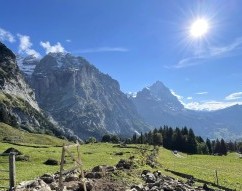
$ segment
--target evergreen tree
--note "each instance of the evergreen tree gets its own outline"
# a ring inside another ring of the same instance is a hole
[[[212,147],[211,142],[207,137],[206,142],[206,144],[208,149],[208,153],[211,154],[212,154]]]
[[[200,143],[198,143],[197,146],[197,153],[200,154],[208,154],[209,153],[208,148],[206,144],[207,143],[202,142]]]
[[[148,144],[152,145],[153,143],[153,135],[152,131],[149,131],[148,135],[148,139],[147,140]]]
[[[140,139],[140,143],[143,144],[144,144],[144,137],[142,132],[141,131]]]
[[[194,154],[197,153],[197,144],[195,138],[196,140],[194,133],[192,129],[189,129],[188,136],[188,140],[187,140],[189,147],[190,145],[188,153]]]
[[[116,135],[112,135],[110,141],[113,143],[119,143],[120,138]]]
[[[227,155],[227,148],[224,140],[222,139],[221,138],[220,147],[220,153],[223,155]]]
[[[161,133],[155,133],[153,136],[153,144],[156,145],[162,145],[163,142],[162,135]]]
[[[172,146],[173,148],[171,149],[176,150],[182,151],[182,143],[183,139],[182,141],[182,136],[181,132],[179,128],[176,128],[173,134],[172,139]]]
[[[231,142],[227,143],[227,147],[228,151],[233,152],[235,152],[235,147],[234,143],[230,140],[230,141]]]
[[[132,143],[136,144],[137,142],[137,136],[135,132],[134,135],[133,133]]]
[[[212,149],[212,154],[215,154],[215,149],[216,141],[214,140],[213,139],[211,143]]]
[[[111,140],[111,136],[109,134],[105,134],[102,138],[101,142],[110,142]]]
[[[214,150],[214,154],[220,154],[220,150],[221,146],[220,147],[220,142],[217,138],[216,140]]]
[[[186,126],[183,128],[182,127],[181,133],[183,136],[186,135],[188,135],[188,130]]]

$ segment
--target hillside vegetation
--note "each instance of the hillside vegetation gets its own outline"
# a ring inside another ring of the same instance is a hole
[[[65,143],[68,143],[68,141],[51,136],[43,134],[38,134],[30,133],[26,131],[20,130],[10,126],[4,123],[0,122],[0,142],[8,142],[20,144],[25,145],[23,144],[30,145],[28,144],[35,145],[33,144],[40,145],[45,145],[58,146],[62,146],[64,142]],[[1,154],[1,150],[0,152]]]

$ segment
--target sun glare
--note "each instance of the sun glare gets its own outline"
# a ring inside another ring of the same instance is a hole
[[[207,20],[205,19],[200,18],[200,19],[195,20],[192,24],[190,28],[190,35],[194,38],[200,38],[204,36],[205,36],[208,31],[209,27],[209,24]]]

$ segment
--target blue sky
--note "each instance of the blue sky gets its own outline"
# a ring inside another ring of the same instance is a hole
[[[242,1],[238,0],[198,0],[171,0],[167,1],[157,0],[53,0],[30,1],[0,0],[1,5],[0,20],[0,40],[15,52],[22,54],[35,54],[43,57],[47,52],[65,51],[84,57],[104,73],[108,74],[119,81],[122,92],[136,92],[158,80],[161,81],[177,95],[187,108],[212,110],[237,103],[242,104],[242,26]],[[201,38],[192,38],[189,32],[191,24],[198,18],[205,18],[209,24],[208,33]]]

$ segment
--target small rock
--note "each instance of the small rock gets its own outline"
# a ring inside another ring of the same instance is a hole
[[[104,165],[98,165],[100,166],[95,166],[92,170],[92,172],[104,172],[106,168],[106,166]]]
[[[129,161],[121,159],[116,166],[118,170],[119,169],[131,169],[133,165],[133,162],[131,161]]]
[[[88,181],[86,181],[85,184],[87,191],[91,191],[93,187],[92,182]],[[79,190],[77,191],[84,191],[84,183],[83,182],[79,182]]]
[[[147,173],[145,177],[146,183],[155,183],[156,182],[156,178],[153,173]]]
[[[52,191],[53,190],[57,190],[59,185],[58,184],[57,182],[53,182],[50,184],[49,185]]]
[[[133,185],[132,187],[131,185],[131,189],[135,189],[137,191],[142,191],[143,190],[143,186],[141,185]]]
[[[45,183],[49,184],[55,181],[53,176],[49,174],[45,174],[43,175],[39,178],[45,182]]]
[[[66,183],[67,182],[74,181],[78,181],[79,180],[79,176],[75,174],[72,174],[68,176],[65,178]]]
[[[17,155],[15,158],[16,161],[30,161],[30,157],[26,155]]]
[[[57,160],[53,159],[49,159],[45,161],[44,164],[49,165],[59,165],[59,162]]]
[[[85,178],[89,178],[90,179],[94,178],[95,174],[96,173],[90,172],[86,174],[85,173]]]

